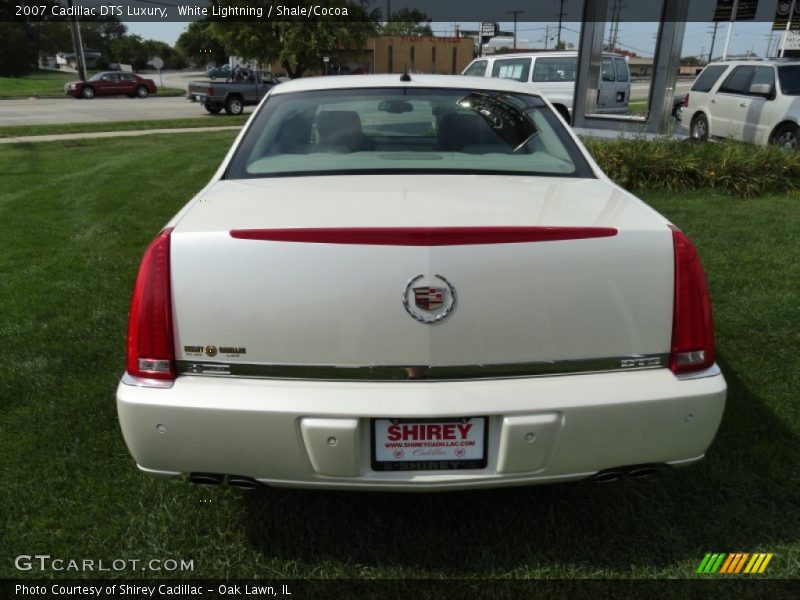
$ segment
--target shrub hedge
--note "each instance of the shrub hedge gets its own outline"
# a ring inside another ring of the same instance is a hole
[[[621,186],[631,191],[654,187],[664,188],[676,192],[706,188],[714,189],[743,197],[752,197],[767,193],[800,194],[800,151],[789,151],[771,147],[763,147],[728,141],[717,143],[697,143],[692,141],[628,139],[604,140],[589,138],[582,141],[604,171]]]

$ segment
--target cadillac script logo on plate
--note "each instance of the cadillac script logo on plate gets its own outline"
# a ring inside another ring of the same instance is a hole
[[[426,278],[423,274],[419,274],[409,280],[404,287],[402,299],[405,309],[415,320],[427,324],[436,323],[446,318],[455,308],[457,297],[455,288],[445,277],[439,274]],[[416,283],[428,284],[412,288]],[[442,283],[446,285],[435,285]]]

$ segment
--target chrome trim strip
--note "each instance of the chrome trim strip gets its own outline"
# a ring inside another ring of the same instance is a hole
[[[622,372],[666,368],[668,364],[669,354],[654,355],[521,363],[457,365],[360,366],[269,364],[228,363],[180,360],[176,363],[178,374],[187,375],[220,376],[283,379],[326,380],[401,381],[419,381],[489,379],[534,377],[609,372]]]
[[[140,387],[159,388],[168,389],[174,386],[174,380],[164,380],[134,377],[125,372],[121,379],[121,383],[131,386]]]
[[[721,370],[715,362],[711,367],[700,371],[677,374],[676,377],[680,380],[693,380],[713,377],[721,375]]]

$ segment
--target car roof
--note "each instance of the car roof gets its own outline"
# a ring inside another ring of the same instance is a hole
[[[736,65],[769,66],[774,65],[779,66],[792,65],[796,65],[800,64],[800,59],[772,58],[761,59],[755,58],[751,58],[747,59],[729,59],[709,62],[706,66],[717,65]]]
[[[409,81],[401,81],[401,74],[380,74],[376,75],[345,75],[332,77],[328,76],[302,78],[288,81],[274,88],[272,94],[281,94],[317,90],[380,88],[441,88],[474,90],[475,89],[513,92],[538,95],[528,85],[506,79],[462,76],[458,75],[435,75],[413,74],[409,75]]]
[[[497,59],[520,58],[550,56],[559,57],[571,57],[579,55],[577,50],[561,50],[559,51],[547,51],[525,52],[523,53],[519,52],[504,54],[498,54],[479,57],[473,60]],[[608,57],[615,57],[624,58],[623,55],[609,52],[603,52],[601,56]]]

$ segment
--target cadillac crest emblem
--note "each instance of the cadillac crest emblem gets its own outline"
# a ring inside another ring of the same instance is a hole
[[[411,278],[406,284],[403,291],[402,299],[404,307],[408,314],[421,323],[432,324],[439,322],[446,318],[455,307],[457,299],[456,291],[453,285],[442,275],[437,274],[429,278],[428,285],[411,287],[424,278],[422,273]],[[438,281],[429,281],[434,279],[440,280],[445,286],[435,285]]]

